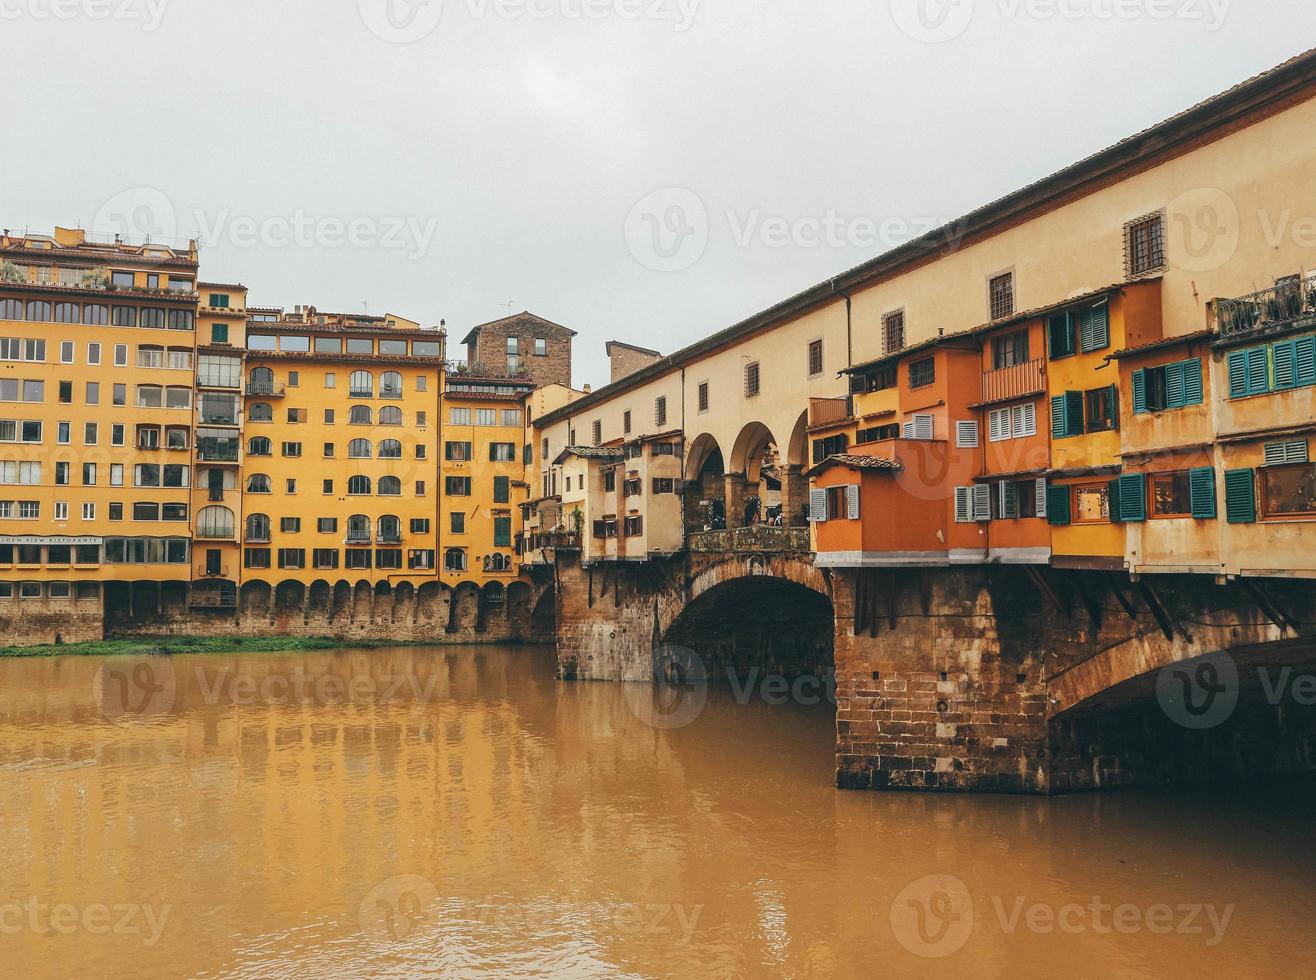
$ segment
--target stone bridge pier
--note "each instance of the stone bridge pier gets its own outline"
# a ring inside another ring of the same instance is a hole
[[[818,569],[787,528],[768,540],[761,529],[741,529],[695,544],[686,556],[668,560],[559,568],[557,599],[559,676],[576,680],[661,682],[674,648],[696,652],[712,682],[752,668],[786,677],[835,675],[836,779],[840,788],[1053,793],[1144,784],[1309,772],[1316,767],[1316,645],[1307,633],[1316,621],[1316,583],[1287,580],[1216,581],[1202,576],[1161,576],[1135,581],[1125,574],[1013,566],[960,568]]]

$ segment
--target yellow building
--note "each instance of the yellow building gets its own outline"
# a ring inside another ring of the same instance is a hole
[[[0,483],[0,602],[18,601],[25,612],[71,610],[70,602],[98,600],[101,582],[119,583],[107,591],[107,608],[132,602],[128,582],[186,582],[190,576],[193,378],[198,262],[195,243],[181,250],[161,244],[95,243],[80,230],[56,228],[53,235],[0,236]]]
[[[211,522],[198,522],[198,538],[224,540],[242,535],[242,582],[340,580],[418,584],[435,579],[439,501],[434,455],[444,364],[443,335],[404,318],[322,313],[311,307],[297,307],[292,313],[259,311],[247,324],[240,513],[227,506]]]

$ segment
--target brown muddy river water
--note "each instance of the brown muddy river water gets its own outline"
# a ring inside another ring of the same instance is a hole
[[[1283,976],[1311,973],[1316,876],[1308,790],[1120,794],[1057,799],[842,793],[832,787],[832,716],[828,705],[749,703],[720,688],[697,711],[655,712],[648,687],[555,682],[549,649],[410,649],[294,654],[0,661],[0,961],[8,977],[464,977]]]

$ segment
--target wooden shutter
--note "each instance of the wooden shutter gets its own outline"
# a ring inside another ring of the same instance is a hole
[[[1177,362],[1166,365],[1164,369],[1166,380],[1166,408],[1171,409],[1183,408],[1184,404],[1184,369],[1183,362]]]
[[[1104,302],[1082,312],[1080,328],[1080,349],[1086,353],[1103,349],[1109,345],[1109,326],[1108,305]]]
[[[1107,482],[1107,507],[1109,518],[1112,523],[1119,523],[1123,520],[1121,508],[1121,485],[1118,477]]]
[[[1067,391],[1065,395],[1066,405],[1065,418],[1068,435],[1082,435],[1085,431],[1084,419],[1085,407],[1085,397],[1083,391]]]
[[[1191,359],[1183,362],[1184,405],[1195,405],[1202,404],[1204,400],[1204,393],[1202,367],[1201,359]]]
[[[1229,398],[1238,398],[1247,395],[1247,360],[1245,351],[1233,351],[1227,356]]]
[[[1272,347],[1272,354],[1274,373],[1274,390],[1291,390],[1296,385],[1296,346],[1293,340],[1274,343]]]
[[[511,517],[496,517],[493,522],[494,526],[494,547],[510,547],[511,543]]]
[[[978,522],[986,522],[991,520],[991,484],[978,484],[972,487],[973,519]]]
[[[1212,467],[1195,468],[1190,471],[1190,492],[1192,516],[1197,519],[1215,519],[1217,514],[1215,471]]]
[[[1050,357],[1052,360],[1074,354],[1074,341],[1071,316],[1067,311],[1049,316],[1047,323],[1048,342]]]
[[[1048,486],[1046,490],[1046,512],[1049,523],[1056,526],[1062,526],[1071,524],[1070,503],[1070,486]]]
[[[1019,517],[1018,494],[1018,486],[1013,482],[1008,481],[998,484],[999,491],[998,509],[1001,519],[1015,519]]]
[[[809,493],[809,511],[808,520],[813,523],[818,523],[827,521],[827,493],[825,489],[811,489]]]
[[[1306,440],[1266,444],[1264,448],[1265,460],[1265,465],[1279,465],[1287,463],[1303,463],[1309,461],[1309,446]]]
[[[1040,518],[1046,518],[1048,513],[1048,486],[1046,478],[1038,478],[1035,482],[1035,498],[1036,516]]]
[[[973,487],[956,487],[954,502],[955,509],[954,518],[956,523],[968,523],[973,521],[973,503],[972,499]]]
[[[1119,502],[1120,520],[1127,522],[1140,522],[1146,520],[1146,474],[1142,473],[1122,474],[1119,479]]]
[[[860,517],[860,485],[846,485],[847,520],[858,520]]]
[[[994,442],[1004,441],[1010,437],[1008,430],[1010,425],[1010,409],[994,409],[989,412],[989,441]]]
[[[978,421],[956,421],[956,429],[957,447],[962,448],[977,448],[979,444],[979,434]]]
[[[1268,347],[1259,347],[1246,350],[1247,364],[1247,394],[1254,394],[1267,393],[1270,389],[1270,380],[1268,374]]]
[[[922,441],[930,441],[934,439],[934,417],[930,414],[915,414],[913,418],[914,439]]]
[[[1069,433],[1068,431],[1066,410],[1067,406],[1067,399],[1063,396],[1053,396],[1051,400],[1051,427],[1053,439],[1065,438]]]
[[[1299,386],[1307,386],[1316,384],[1316,337],[1309,336],[1300,338],[1295,341],[1295,383]]]
[[[1257,519],[1255,493],[1255,469],[1248,469],[1225,471],[1225,498],[1227,519],[1230,524],[1255,523]]]
[[[1146,393],[1146,371],[1138,368],[1132,375],[1133,410],[1134,414],[1143,414],[1148,412]]]

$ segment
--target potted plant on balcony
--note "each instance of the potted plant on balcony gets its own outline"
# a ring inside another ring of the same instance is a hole
[[[111,279],[108,268],[101,267],[84,271],[80,283],[83,288],[94,289],[108,289]]]
[[[7,262],[0,262],[0,282],[9,283],[21,283],[27,280],[23,271],[17,264]]]

